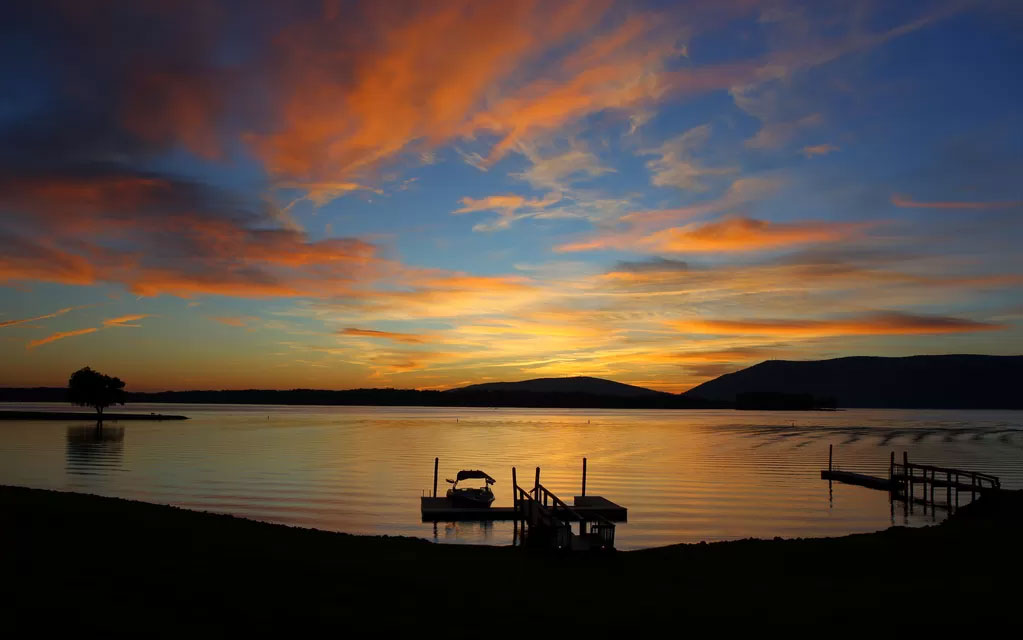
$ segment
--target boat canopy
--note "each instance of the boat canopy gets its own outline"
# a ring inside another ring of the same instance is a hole
[[[485,479],[487,484],[494,484],[496,481],[486,473],[480,470],[460,470],[456,477],[457,481],[461,481],[467,479]]]

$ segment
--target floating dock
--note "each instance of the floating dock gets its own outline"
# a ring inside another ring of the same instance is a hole
[[[628,509],[600,496],[586,495],[586,476],[587,460],[583,457],[582,495],[573,497],[573,505],[568,505],[540,483],[540,467],[536,468],[535,483],[530,491],[517,484],[516,469],[512,468],[513,507],[468,508],[455,506],[449,498],[437,496],[437,486],[439,459],[435,458],[433,491],[421,497],[421,516],[423,522],[454,521],[514,521],[514,543],[547,546],[557,549],[594,551],[614,550],[615,523],[627,521]],[[578,523],[578,534],[572,530]]]
[[[972,501],[978,494],[1001,491],[1000,479],[990,474],[955,468],[913,463],[909,463],[908,452],[903,452],[902,464],[896,463],[895,453],[891,451],[888,478],[833,469],[833,446],[829,445],[828,469],[820,471],[821,479],[880,490],[889,492],[891,502],[901,501],[908,505],[921,504],[925,507],[939,507],[951,511],[958,507],[960,492],[969,492]],[[935,489],[945,489],[945,502],[935,501]],[[917,497],[917,486],[922,496]]]
[[[502,521],[515,520],[518,516],[516,507],[467,508],[453,506],[450,499],[443,497],[421,497],[421,513],[423,522],[442,521]],[[572,508],[583,517],[600,516],[614,522],[627,522],[627,508],[599,496],[574,496]]]

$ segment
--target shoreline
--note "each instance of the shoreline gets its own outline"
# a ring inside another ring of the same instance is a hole
[[[0,410],[0,420],[45,420],[49,421],[62,420],[87,420],[93,422],[105,422],[153,420],[157,421],[174,420],[188,420],[188,416],[158,414],[107,413],[100,416],[93,412],[29,411]]]
[[[920,528],[894,527],[874,533],[828,538],[752,540],[678,545],[601,554],[544,552],[510,547],[438,544],[420,538],[354,535],[265,523],[236,517],[94,495],[0,486],[0,548],[6,550],[8,578],[0,584],[0,601],[34,625],[41,619],[76,619],[91,629],[126,630],[159,618],[163,631],[197,628],[227,632],[318,627],[336,629],[360,623],[388,629],[461,635],[509,625],[528,612],[531,624],[570,625],[572,629],[635,629],[656,623],[676,625],[696,618],[763,623],[853,620],[857,622],[949,623],[932,609],[945,596],[961,599],[954,621],[1012,619],[1020,565],[1019,541],[1023,526],[1023,492],[1009,491],[979,499],[941,524]],[[90,591],[118,604],[114,613],[97,615]]]

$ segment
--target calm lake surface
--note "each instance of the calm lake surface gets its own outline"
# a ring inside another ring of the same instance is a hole
[[[273,522],[361,534],[412,535],[440,542],[510,544],[512,523],[421,523],[418,498],[432,486],[433,457],[440,456],[440,493],[458,469],[481,468],[497,479],[495,506],[511,506],[511,466],[517,466],[522,483],[530,486],[535,466],[542,467],[542,483],[568,501],[580,492],[581,458],[588,457],[587,494],[604,496],[629,508],[629,522],[618,526],[617,546],[622,549],[749,537],[807,537],[874,531],[896,524],[924,525],[944,517],[916,508],[907,516],[900,505],[893,510],[885,492],[822,482],[818,472],[827,466],[828,443],[835,445],[835,467],[887,476],[889,452],[909,450],[910,461],[957,467],[999,475],[1006,488],[1023,488],[1023,413],[992,411],[851,410],[836,412],[787,412],[499,409],[135,404],[118,410],[189,415],[188,422],[107,422],[99,438],[91,422],[0,421],[0,484],[85,492],[231,514]],[[4,409],[72,410],[67,405],[5,404]]]

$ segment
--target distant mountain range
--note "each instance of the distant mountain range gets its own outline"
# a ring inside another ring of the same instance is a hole
[[[462,393],[484,391],[520,391],[536,393],[581,393],[599,395],[625,397],[652,397],[660,395],[672,395],[641,387],[593,377],[578,376],[563,378],[541,378],[515,382],[496,382],[476,384],[451,390],[447,393]]]
[[[835,398],[839,407],[978,409],[1023,409],[1023,356],[953,355],[900,357],[851,357],[814,361],[771,360],[706,382],[684,393],[689,397],[734,402],[739,394],[765,392],[784,394],[808,394],[817,398]]]
[[[423,391],[411,389],[293,390],[232,390],[139,392],[127,393],[128,402],[416,406],[534,407],[543,408],[724,408],[777,409],[843,407],[979,409],[1023,409],[1023,356],[944,355],[901,357],[852,357],[814,361],[772,360],[708,381],[682,394],[672,394],[593,377],[541,378],[522,381],[484,383],[443,391]],[[66,397],[66,388],[0,388],[0,402],[64,402]]]

